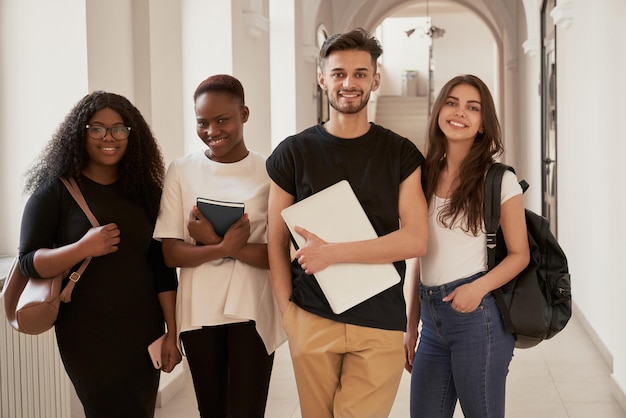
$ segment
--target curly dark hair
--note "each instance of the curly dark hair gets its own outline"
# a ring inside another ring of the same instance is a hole
[[[439,113],[445,104],[452,89],[457,85],[466,84],[475,87],[479,92],[481,99],[481,112],[483,127],[483,132],[478,133],[470,150],[461,165],[459,176],[459,183],[446,206],[441,212],[438,221],[443,225],[450,228],[455,225],[457,220],[462,220],[461,227],[476,236],[483,230],[483,214],[484,180],[487,171],[496,158],[504,151],[501,138],[501,130],[492,96],[488,88],[481,79],[473,75],[460,75],[453,78],[443,86],[433,106],[429,126],[428,135],[427,154],[423,168],[423,189],[429,203],[435,193],[441,171],[446,165],[447,140],[438,123]]]
[[[118,113],[122,118],[125,124],[131,128],[127,149],[119,167],[119,184],[123,194],[143,207],[151,220],[155,222],[159,211],[159,205],[165,172],[164,162],[160,148],[149,126],[137,108],[126,98],[117,94],[101,91],[94,91],[81,99],[67,115],[39,157],[26,173],[25,193],[31,193],[38,188],[50,185],[63,176],[74,177],[81,186],[81,172],[88,162],[88,155],[86,149],[86,124],[97,111],[108,108]]]
[[[377,69],[377,61],[383,51],[379,41],[363,28],[356,28],[347,33],[339,34],[334,34],[327,38],[320,49],[319,57],[320,67],[323,69],[330,54],[335,51],[354,50],[364,51],[370,54],[374,71]]]

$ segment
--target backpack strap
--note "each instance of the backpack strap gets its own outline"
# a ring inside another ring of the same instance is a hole
[[[67,179],[62,176],[60,179],[66,187],[79,206],[83,211],[89,220],[93,227],[99,226],[99,223],[88,206],[86,201],[81,191],[74,178]],[[70,302],[73,289],[75,285],[81,277],[93,257],[87,257],[76,271],[70,274],[69,279],[70,279],[60,295],[60,300],[66,303]]]
[[[487,248],[488,270],[495,268],[495,257],[497,241],[497,232],[499,225],[501,210],[501,191],[502,179],[505,171],[509,170],[515,173],[515,170],[510,166],[500,163],[494,163],[488,170],[485,180],[484,211],[484,220],[487,237]],[[504,299],[502,288],[497,288],[492,292],[498,305],[505,329],[507,333],[514,333],[515,329],[510,316],[507,305]]]
[[[500,163],[494,163],[489,169],[486,176],[485,181],[484,208],[484,221],[487,237],[488,270],[491,270],[495,265],[496,235],[499,225],[501,210],[501,205],[500,200],[502,179],[505,171],[509,170],[515,173],[515,170],[510,166]]]

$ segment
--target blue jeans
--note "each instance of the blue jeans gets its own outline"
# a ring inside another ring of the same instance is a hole
[[[458,287],[471,282],[485,273],[480,273],[473,276],[443,285],[430,287],[420,286],[421,315],[422,327],[418,346],[412,370],[411,383],[410,414],[414,418],[439,418],[452,417],[458,398],[465,418],[502,418],[505,413],[505,385],[509,365],[512,358],[515,341],[514,336],[505,332],[502,320],[493,295],[490,293],[485,296],[476,310],[469,313],[462,313],[453,309],[450,302],[442,302],[441,299]]]

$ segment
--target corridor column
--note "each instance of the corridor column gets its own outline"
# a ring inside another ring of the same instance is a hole
[[[201,0],[182,0],[182,22],[183,98],[185,145],[185,154],[202,146],[196,135],[194,122],[193,93],[198,84],[210,75],[223,73],[232,75],[238,78],[244,86],[246,95],[246,103],[250,109],[250,118],[246,125],[246,143],[248,147],[265,155],[270,152],[270,99],[269,22],[266,1],[258,0],[213,0],[209,2]]]
[[[89,91],[102,90],[113,92],[127,97],[140,111],[151,126],[161,146],[167,163],[182,154],[183,148],[181,140],[182,124],[182,85],[180,81],[182,72],[181,51],[181,7],[179,1],[163,2],[159,0],[123,0],[112,2],[104,2],[97,0],[86,0],[88,73]],[[111,22],[116,22],[116,29],[111,31]]]
[[[297,29],[301,13],[299,13],[299,0],[270,0],[270,17],[272,24],[270,40],[271,48],[270,58],[272,70],[271,74],[272,120],[272,136],[271,141],[272,149],[281,141],[288,136],[296,133],[297,95],[296,46],[300,43]]]

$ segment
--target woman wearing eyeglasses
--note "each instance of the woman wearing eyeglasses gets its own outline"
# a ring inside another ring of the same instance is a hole
[[[152,365],[147,349],[148,345],[163,334],[167,323],[167,332],[162,352],[162,370],[170,372],[181,359],[176,343],[174,311],[177,282],[175,270],[165,266],[160,244],[151,238],[158,212],[164,174],[164,165],[160,149],[148,125],[138,110],[125,97],[97,90],[81,99],[66,117],[26,177],[26,192],[32,192],[24,210],[20,239],[20,267],[25,274],[36,277],[52,277],[78,265],[87,257],[94,257],[80,280],[76,283],[70,302],[61,304],[55,330],[62,361],[82,403],[87,417],[153,417],[160,373]],[[59,179],[63,176],[75,178],[88,204],[101,226],[94,228]]]

